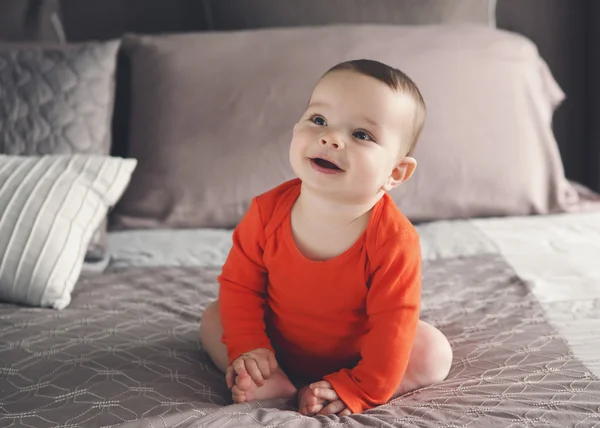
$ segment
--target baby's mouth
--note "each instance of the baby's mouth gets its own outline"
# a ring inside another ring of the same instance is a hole
[[[329,161],[321,158],[311,158],[311,161],[322,168],[328,169],[336,171],[343,171],[341,168],[332,162]]]

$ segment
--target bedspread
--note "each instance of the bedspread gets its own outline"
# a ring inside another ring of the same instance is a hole
[[[392,426],[439,427],[476,426],[489,427],[546,426],[591,427],[600,424],[600,381],[573,351],[561,333],[550,323],[542,306],[502,255],[484,252],[480,254],[425,259],[422,318],[439,328],[449,339],[455,354],[451,372],[444,382],[409,393],[366,413],[340,418],[336,416],[303,417],[295,411],[293,400],[275,400],[233,405],[223,378],[202,349],[199,339],[199,322],[203,309],[217,297],[219,267],[111,267],[104,275],[84,274],[76,288],[71,305],[63,311],[0,305],[0,427],[22,426],[35,427],[59,426],[68,427],[226,427],[239,426],[314,427],[337,425],[377,427]]]

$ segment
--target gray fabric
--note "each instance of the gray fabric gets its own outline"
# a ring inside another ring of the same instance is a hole
[[[210,0],[213,28],[218,30],[225,29],[244,29],[268,27],[280,27],[310,25],[322,25],[336,23],[378,23],[404,25],[451,24],[465,23],[495,26],[495,14],[496,0],[353,0],[304,0],[300,2],[293,2],[277,0]]]
[[[69,426],[172,427],[274,426],[297,427],[329,426],[337,417],[305,418],[296,413],[292,401],[274,400],[232,406],[223,377],[210,361],[198,340],[198,325],[202,311],[216,298],[218,269],[180,267],[176,268],[133,268],[109,270],[104,276],[83,276],[74,291],[72,304],[62,312],[28,309],[0,304],[0,358],[4,364],[3,387],[0,393],[4,419],[35,427],[64,424]],[[518,426],[592,426],[599,423],[600,382],[573,354],[564,340],[548,323],[540,306],[524,284],[499,256],[488,255],[430,261],[424,263],[423,319],[438,327],[450,340],[455,354],[450,376],[444,382],[406,395],[368,412],[343,418],[344,426],[406,426],[423,427],[474,426],[497,427]]]
[[[0,0],[0,40],[9,41],[16,41],[63,42],[64,38],[62,30],[62,24],[59,15],[59,0]]]
[[[75,153],[109,155],[111,146],[111,124],[114,101],[114,80],[119,40],[110,42],[63,46],[16,45],[7,43],[0,43],[0,139],[0,153],[16,155],[71,154]],[[102,223],[93,237],[86,260],[94,263],[103,258],[106,252],[106,224]]]
[[[86,252],[85,259],[86,263],[96,263],[100,261],[105,260],[108,254],[108,246],[107,239],[108,241],[107,230],[107,220],[108,219],[104,218],[101,224],[95,232],[89,245]]]
[[[195,267],[218,267],[224,264],[232,244],[232,229],[202,229],[155,229],[147,230],[141,229],[117,231],[111,231],[108,236],[108,246],[110,250],[110,266],[115,267],[162,267],[166,266]],[[420,224],[416,226],[421,239],[422,258],[427,259],[449,258],[482,254],[499,253],[493,242],[468,220],[454,220]]]
[[[150,34],[173,32],[202,31],[208,29],[207,15],[209,14],[207,0],[85,0],[60,0],[62,21],[69,41],[107,40],[120,37],[128,32]]]
[[[232,229],[181,229],[143,230],[111,231],[108,236],[108,245],[110,249],[110,266],[115,267],[163,267],[167,266],[192,267],[219,267],[224,264],[228,253],[232,245]]]
[[[94,232],[110,208],[121,196],[129,181],[136,164],[136,160],[94,155],[52,156],[14,156],[0,155],[0,301],[61,309],[67,307],[71,298],[70,294],[80,274],[87,246]]]

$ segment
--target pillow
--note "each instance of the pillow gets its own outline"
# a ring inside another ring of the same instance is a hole
[[[109,155],[111,146],[111,123],[114,100],[114,84],[117,54],[120,44],[119,40],[110,42],[66,45],[21,45],[0,42],[0,153],[13,155],[84,154]],[[90,263],[107,258],[106,237],[106,224],[102,223],[96,231],[86,255],[86,261]]]
[[[113,206],[126,188],[136,164],[135,160],[92,155],[16,156],[0,155],[0,300],[16,304],[63,309],[70,303],[71,293],[80,275],[87,246],[95,230],[107,213],[108,209]]]
[[[468,217],[521,215],[562,211],[574,193],[566,178],[551,127],[552,114],[564,96],[532,42],[519,35],[481,26],[342,26],[278,29],[218,33],[154,36],[129,36],[124,43],[132,66],[132,111],[130,155],[140,160],[132,182],[112,216],[115,228],[232,227],[239,222],[253,197],[294,176],[287,157],[293,126],[301,115],[316,81],[329,67],[341,61],[358,58],[376,59],[406,71],[421,88],[428,107],[426,125],[414,155],[419,165],[412,179],[390,193],[410,220],[421,221]]]
[[[496,0],[327,0],[304,0],[300,2],[293,2],[277,0],[214,0],[210,2],[213,28],[219,30],[225,29],[229,30],[252,29],[263,27],[283,27],[340,23],[374,23],[404,25],[458,24],[481,24],[491,26],[496,26],[495,14]]]
[[[17,41],[62,42],[64,38],[61,21],[59,15],[59,0],[22,0],[14,1],[6,0],[0,2],[0,40],[9,41]]]

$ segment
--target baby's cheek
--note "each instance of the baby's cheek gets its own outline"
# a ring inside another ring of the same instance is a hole
[[[293,135],[292,140],[292,146],[299,150],[305,149],[306,147],[310,142],[311,141],[310,132],[305,131],[307,130],[298,129]]]
[[[362,162],[359,168],[359,175],[361,186],[362,188],[367,187],[372,187],[378,185],[381,181],[384,176],[382,172],[382,168],[378,165],[373,162],[367,162]]]

